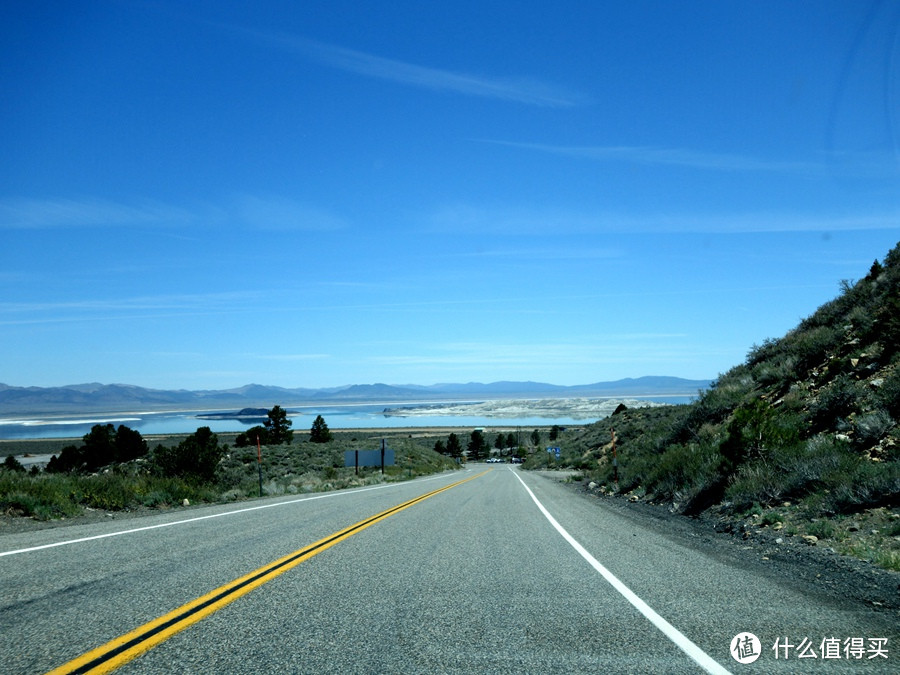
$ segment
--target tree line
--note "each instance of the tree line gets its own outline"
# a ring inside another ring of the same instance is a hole
[[[97,424],[82,438],[83,446],[70,445],[63,448],[58,455],[52,456],[46,467],[47,473],[91,473],[109,465],[137,460],[145,460],[151,472],[164,477],[182,477],[201,481],[212,480],[217,466],[228,449],[227,445],[220,445],[217,437],[209,427],[200,427],[193,433],[173,447],[158,444],[152,451],[139,432],[124,425]]]
[[[263,425],[252,427],[236,437],[235,444],[238,448],[256,445],[289,445],[293,439],[292,423],[287,416],[287,412],[277,405],[267,412],[267,418]],[[309,441],[317,443],[327,443],[334,438],[322,415],[317,415],[311,426]]]
[[[46,468],[47,473],[91,473],[109,465],[137,460],[147,461],[150,471],[162,476],[194,478],[200,481],[212,481],[217,466],[230,447],[226,444],[220,444],[217,435],[207,426],[201,427],[174,446],[157,445],[152,451],[139,432],[124,425],[98,424],[82,437],[82,446],[71,445],[64,447],[58,455],[53,455]],[[277,405],[268,411],[263,425],[251,428],[237,436],[235,446],[242,447],[259,444],[271,445],[290,444],[293,439],[292,423],[284,409]],[[313,423],[310,432],[310,441],[322,443],[332,440],[332,433],[320,414]],[[7,461],[5,468],[18,469],[12,462]]]
[[[471,432],[465,451],[468,460],[475,461],[485,458],[491,454],[491,446],[501,454],[507,454],[513,457],[522,457],[523,453],[518,435],[511,432],[505,435],[501,432],[495,436],[492,446],[488,441],[482,429],[476,429]],[[463,451],[461,440],[456,433],[450,433],[446,442],[440,439],[435,442],[434,450],[440,454],[447,455],[456,459],[462,457]],[[538,429],[534,429],[528,438],[533,447],[539,447],[542,441],[542,432]],[[549,437],[551,441],[556,439],[560,431],[559,426],[554,426],[550,431]]]

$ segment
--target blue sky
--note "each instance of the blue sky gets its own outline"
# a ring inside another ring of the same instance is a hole
[[[900,4],[889,2],[454,2],[450,3],[63,1],[21,0],[0,5],[0,383],[45,386],[97,381],[165,388],[226,388],[254,382],[292,387],[513,380],[575,384],[649,375],[713,378],[742,361],[753,344],[781,335],[838,293],[841,279],[859,279],[900,240]]]

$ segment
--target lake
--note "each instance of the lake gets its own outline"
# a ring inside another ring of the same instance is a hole
[[[198,427],[207,426],[214,432],[239,432],[261,423],[257,421],[226,419],[204,419],[197,415],[221,412],[236,412],[232,410],[198,411],[79,414],[63,416],[0,418],[0,439],[81,438],[96,424],[124,425],[138,431],[145,436],[172,434],[193,433]],[[526,428],[555,425],[566,426],[583,425],[597,421],[598,417],[579,418],[573,417],[522,417],[504,418],[480,416],[385,416],[382,411],[391,403],[350,405],[287,406],[294,431],[306,432],[317,415],[321,414],[331,429],[374,428],[457,427],[468,428],[521,427]],[[691,402],[693,396],[645,398],[653,402],[678,404]]]

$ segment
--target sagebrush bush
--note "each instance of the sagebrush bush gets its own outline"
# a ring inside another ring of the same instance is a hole
[[[773,472],[770,467],[759,461],[742,466],[725,492],[725,498],[731,503],[734,510],[738,512],[745,511],[755,504],[771,504],[784,498],[789,489],[784,475]]]
[[[670,446],[648,470],[645,484],[655,496],[687,502],[716,480],[723,459],[717,448],[712,444],[691,443],[687,444]]]
[[[759,362],[753,367],[752,374],[757,383],[763,386],[773,386],[779,389],[790,385],[797,378],[797,357],[786,353],[780,353],[772,358]]]
[[[73,483],[67,476],[57,477],[44,474],[36,475],[21,473],[3,475],[7,472],[0,472],[0,511],[16,513],[44,520],[75,515],[80,511],[80,507],[72,501]]]
[[[900,501],[900,462],[893,461],[878,464],[864,461],[856,464],[853,471],[840,477],[830,485],[830,490],[824,494],[824,510],[828,513],[847,513],[878,506],[897,506]]]
[[[895,419],[900,419],[900,368],[893,368],[883,380],[874,394],[875,405],[882,409]]]
[[[859,416],[856,421],[856,427],[855,444],[860,447],[864,448],[869,447],[880,441],[895,424],[895,422],[887,412],[882,410],[878,410],[871,413]]]
[[[113,473],[87,476],[80,482],[80,504],[91,508],[111,511],[124,509],[135,502],[135,486],[133,481],[124,476]]]
[[[806,330],[794,329],[785,337],[786,347],[797,360],[797,369],[802,372],[807,371],[824,362],[829,351],[834,350],[843,336],[843,330],[837,326],[827,325],[820,325]]]
[[[836,424],[839,419],[845,418],[857,409],[857,405],[864,393],[863,386],[851,377],[845,374],[841,374],[820,391],[817,398],[810,406],[811,421],[816,429],[834,429]]]

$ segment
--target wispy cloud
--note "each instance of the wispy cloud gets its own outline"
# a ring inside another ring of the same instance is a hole
[[[263,197],[252,195],[242,195],[237,198],[233,210],[234,220],[255,229],[286,231],[331,231],[345,228],[348,224],[342,218],[323,208],[290,199],[278,197]]]
[[[99,298],[70,301],[48,302],[0,302],[0,325],[14,325],[81,322],[90,321],[117,321],[125,319],[159,318],[169,316],[195,316],[250,311],[259,303],[262,297],[260,293],[240,291],[212,293],[142,296],[103,299]]]
[[[569,247],[557,246],[549,247],[515,247],[478,250],[461,254],[465,257],[488,258],[507,258],[525,260],[554,261],[577,260],[606,260],[624,257],[625,253],[622,249],[595,247],[591,246],[573,246]]]
[[[317,61],[334,68],[372,78],[424,89],[507,101],[529,105],[547,107],[571,107],[585,102],[584,97],[566,88],[529,77],[493,77],[426,66],[335,45],[320,42],[299,36],[280,33],[249,30],[233,26],[221,26],[227,30],[248,36],[284,51]]]
[[[49,228],[146,226],[194,224],[198,221],[197,214],[187,209],[151,201],[146,201],[129,204],[94,198],[76,199],[50,197],[41,199],[12,198],[0,200],[0,229],[44,229]]]
[[[439,207],[422,219],[435,232],[461,234],[475,233],[503,236],[566,236],[619,233],[636,234],[678,233],[723,234],[781,232],[828,232],[896,229],[900,218],[900,212],[893,210],[851,213],[841,215],[793,212],[680,213],[591,212],[584,210],[551,207],[485,206],[458,204]]]
[[[330,355],[325,353],[297,353],[293,354],[248,354],[253,358],[268,361],[293,362],[301,362],[326,359],[330,358]]]
[[[569,146],[481,139],[481,142],[560,155],[577,157],[606,162],[620,162],[636,164],[666,166],[676,166],[701,170],[737,172],[770,172],[815,175],[825,175],[827,168],[824,163],[763,159],[736,154],[703,152],[686,149],[645,146]]]
[[[202,203],[185,206],[169,204],[148,200],[139,200],[129,203],[89,197],[79,199],[50,197],[39,199],[14,198],[0,199],[0,229],[149,228],[170,229],[170,236],[185,238],[178,230],[216,226],[228,226],[260,230],[297,231],[323,231],[341,229],[348,226],[347,222],[337,214],[315,205],[281,197],[243,194],[228,198],[217,204]]]

